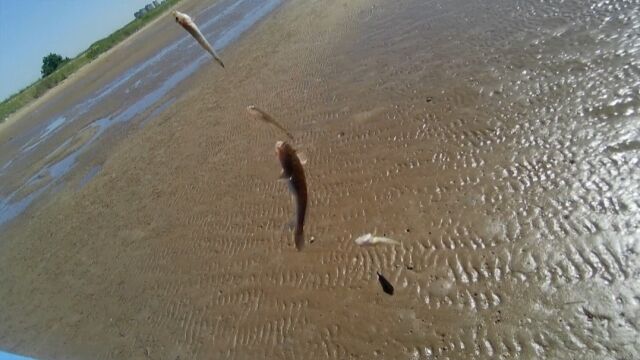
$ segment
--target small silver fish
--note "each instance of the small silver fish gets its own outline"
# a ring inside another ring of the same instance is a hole
[[[382,237],[374,236],[370,233],[358,237],[354,240],[356,244],[362,246],[373,246],[379,244],[400,245],[400,242],[386,237]]]
[[[212,47],[200,31],[191,17],[186,14],[180,12],[175,10],[171,12],[175,18],[176,22],[180,24],[184,29],[192,35],[203,48],[213,56],[214,60],[218,62],[223,68],[225,67],[223,62],[217,55]]]
[[[290,132],[283,126],[279,123],[270,115],[261,109],[254,105],[248,105],[247,108],[247,112],[251,115],[265,122],[274,126],[283,132],[292,140],[294,139]]]

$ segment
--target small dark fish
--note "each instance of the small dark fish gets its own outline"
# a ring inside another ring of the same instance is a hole
[[[281,164],[283,170],[280,178],[287,181],[296,206],[296,212],[294,222],[295,246],[299,252],[304,246],[304,227],[307,205],[307,185],[303,165],[295,150],[287,143],[282,141],[278,141],[275,146],[276,152]]]
[[[390,282],[381,274],[379,272],[375,272],[377,273],[379,282],[384,292],[390,295],[394,295],[394,288]]]
[[[218,62],[223,68],[225,67],[223,61],[219,58],[217,54],[201,32],[198,28],[194,21],[188,15],[175,10],[171,12],[175,18],[176,22],[180,24],[187,32],[189,32],[202,47],[213,56],[214,60]]]

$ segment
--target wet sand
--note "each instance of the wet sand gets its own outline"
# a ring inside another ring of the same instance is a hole
[[[640,70],[637,6],[631,1],[601,2],[565,1],[554,5],[535,1],[496,1],[486,5],[460,1],[314,1],[290,0],[221,53],[228,69],[205,65],[161,101],[108,132],[77,160],[77,165],[35,203],[0,229],[0,348],[45,359],[165,359],[254,358],[471,359],[484,358],[627,359],[639,358],[640,303],[638,125]],[[249,116],[244,108],[251,103],[267,111],[295,135],[295,146],[306,154],[310,203],[306,229],[308,244],[303,252],[295,251],[292,235],[282,228],[293,212],[286,186],[276,180],[280,170],[272,147],[282,134]],[[50,157],[65,158],[46,144],[2,176],[2,196],[15,189]],[[358,247],[352,240],[369,231],[401,241],[401,246]],[[72,143],[96,130],[78,125],[55,134],[62,139],[78,133],[61,151],[72,149]],[[115,94],[102,100],[95,112],[105,112],[127,101],[126,94]],[[2,132],[2,150],[22,146],[18,129]],[[138,51],[156,52],[177,29],[169,35],[146,31],[156,45]],[[382,292],[375,271],[381,272],[396,287],[393,297]]]

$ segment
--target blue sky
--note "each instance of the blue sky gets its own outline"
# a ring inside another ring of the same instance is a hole
[[[12,354],[0,351],[0,360],[33,360],[33,359]],[[4,1],[5,0],[0,0],[0,1]]]
[[[108,35],[134,18],[133,13],[152,0],[0,0],[0,62],[0,101],[39,78],[42,58],[50,52],[58,53],[71,58],[87,48],[93,42]]]

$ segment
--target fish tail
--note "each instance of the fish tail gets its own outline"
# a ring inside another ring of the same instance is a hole
[[[215,55],[214,56],[215,61],[217,61],[224,69],[225,67],[225,66],[223,62],[220,58]]]
[[[297,250],[300,251],[304,248],[305,243],[304,238],[304,232],[302,228],[296,228],[295,235],[295,245]]]
[[[219,58],[217,54],[209,44],[207,42],[206,50],[212,55],[213,59],[214,60],[218,63],[224,68],[225,68],[223,61]]]
[[[393,239],[388,238],[384,237],[375,237],[374,240],[374,242],[378,242],[387,244],[392,245],[398,245],[402,244],[400,242]]]
[[[291,133],[283,126],[272,118],[269,119],[272,124],[279,129],[284,133],[292,140],[294,140],[294,139]]]

